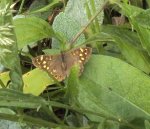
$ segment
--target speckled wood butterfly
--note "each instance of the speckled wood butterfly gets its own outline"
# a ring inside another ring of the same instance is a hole
[[[65,79],[69,74],[70,70],[73,65],[78,64],[80,67],[80,74],[83,70],[84,66],[83,66],[88,60],[91,54],[92,50],[93,49],[89,47],[85,47],[83,48],[79,48],[65,52],[61,54],[53,55],[41,55],[36,57],[32,59],[33,64],[37,67],[40,68],[45,71],[52,75],[53,77],[59,81],[61,81]]]

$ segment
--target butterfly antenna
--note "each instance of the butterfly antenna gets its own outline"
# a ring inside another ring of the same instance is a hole
[[[108,4],[109,0],[106,0],[104,3],[95,14],[92,18],[91,16],[91,18],[88,22],[86,26],[79,31],[79,34],[78,32],[70,42],[70,48],[74,47],[73,46],[73,45],[83,32],[85,32],[85,31],[93,21],[99,14],[102,10],[103,12],[103,10],[107,4]]]

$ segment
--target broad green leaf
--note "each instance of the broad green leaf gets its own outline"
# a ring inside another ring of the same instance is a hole
[[[86,0],[79,0],[73,1],[75,0],[69,0],[65,8],[65,11],[57,16],[56,17],[53,23],[53,26],[54,30],[60,33],[65,37],[66,41],[66,42],[70,42],[74,37],[81,29],[81,28],[87,24],[89,19],[88,18],[86,12],[85,5],[87,2],[90,6],[91,11],[94,5],[90,5],[92,2]],[[95,7],[96,9],[100,7],[104,2],[104,0],[94,0],[93,2],[95,5]],[[83,34],[77,39],[76,44],[81,44],[85,39],[84,35]],[[103,20],[103,11],[98,17],[99,24],[101,24]],[[53,41],[53,46],[54,48],[58,48],[59,46],[58,41],[54,40]],[[94,15],[95,12],[94,11],[92,15]]]
[[[17,19],[14,20],[15,30],[17,38],[19,49],[20,49],[32,43],[42,39],[45,38],[55,37],[54,31],[53,30],[51,26],[45,21],[39,18],[35,17],[29,17],[25,18],[21,18]]]
[[[72,19],[73,19],[77,22],[82,26],[85,26],[87,23],[89,19],[88,20],[88,15],[86,11],[85,5],[88,4],[91,11],[91,15],[94,15],[95,11],[104,4],[104,0],[93,0],[89,1],[85,0],[79,0],[73,1],[75,0],[69,0],[65,9],[64,13]],[[102,24],[103,20],[103,12],[101,12],[101,13],[98,17],[99,24]]]
[[[67,43],[71,41],[71,40],[79,31],[81,27],[81,26],[78,22],[73,19],[72,19],[64,13],[60,13],[55,19],[53,25],[53,29],[57,32],[59,32],[62,36],[63,37],[64,37]],[[59,48],[60,46],[58,41],[57,40],[53,40],[53,48]],[[82,34],[78,40],[75,42],[78,43],[83,42],[84,40],[84,35]]]
[[[49,77],[47,73],[37,68],[23,75],[24,86],[23,91],[25,93],[29,93],[37,96],[41,94],[46,88],[48,85],[51,85],[55,83],[54,80]]]
[[[90,120],[97,121],[101,120],[102,118],[113,119],[116,121],[124,122],[124,120],[131,121],[135,119],[136,118],[142,118],[143,120],[148,119],[149,121],[150,117],[150,113],[149,115],[150,110],[150,106],[148,102],[150,98],[149,94],[150,90],[150,77],[145,74],[139,70],[128,64],[124,62],[119,59],[113,57],[105,56],[93,55],[92,57],[85,67],[85,69],[82,76],[81,76],[80,80],[75,79],[71,79],[71,81],[67,81],[70,89],[68,90],[73,92],[70,95],[70,99],[73,98],[72,100],[81,108],[92,111],[98,114],[100,113],[102,117],[99,117],[87,114]]]
[[[93,81],[100,85],[105,87],[106,88],[112,88],[112,90],[119,93],[119,95],[120,95],[126,98],[130,101],[138,106],[146,112],[150,113],[150,106],[148,102],[147,104],[149,97],[150,99],[150,95],[148,94],[150,89],[149,85],[150,81],[150,77],[141,71],[125,62],[119,59],[107,56],[93,56],[93,58],[91,59],[87,65],[93,68],[86,69],[83,75],[87,77],[92,79],[92,81]],[[136,98],[134,97],[139,96]]]

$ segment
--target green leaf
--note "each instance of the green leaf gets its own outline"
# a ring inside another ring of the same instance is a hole
[[[70,42],[73,37],[78,33],[81,27],[81,26],[78,22],[73,19],[72,19],[64,13],[60,13],[55,19],[53,25],[53,29],[57,32],[59,32],[62,36],[63,37],[65,38],[67,44],[66,45]],[[59,47],[59,42],[57,40],[53,40],[53,48],[59,48],[60,46]],[[85,39],[83,33],[78,40],[75,42],[78,43],[85,41],[83,40]]]
[[[17,38],[19,49],[20,49],[32,43],[42,39],[45,38],[55,37],[54,31],[53,30],[51,26],[45,21],[39,18],[35,17],[29,17],[25,18],[21,18],[17,19],[14,20],[15,30]]]
[[[29,93],[37,96],[41,94],[46,88],[49,85],[51,85],[55,83],[53,79],[50,78],[46,72],[41,70],[37,68],[23,75],[24,86],[23,91],[25,93]]]
[[[41,94],[46,88],[49,85],[55,84],[54,80],[51,78],[50,77],[46,72],[37,68],[33,70],[32,70],[29,72],[23,75],[23,80],[24,84],[23,91],[25,93],[29,93],[37,96]],[[0,74],[0,78],[4,84],[5,85],[7,85],[8,81],[10,80],[9,73],[10,72],[5,72]]]
[[[150,97],[149,95],[150,89],[149,84],[150,86],[150,81],[149,77],[139,70],[124,62],[119,59],[107,56],[105,56],[93,55],[92,57],[85,67],[85,68],[84,72],[79,81],[74,80],[70,81],[69,85],[67,86],[71,87],[71,90],[77,92],[73,92],[70,97],[74,97],[74,103],[80,107],[81,108],[92,111],[96,113],[101,114],[101,117],[94,116],[92,115],[86,114],[90,120],[99,122],[102,118],[112,119],[110,120],[121,122],[134,120],[136,118],[142,118],[143,122],[146,119],[150,120],[150,106],[148,102]]]
[[[3,82],[6,87],[7,84],[9,80],[10,82],[9,72],[2,72],[4,73],[0,73],[0,78],[2,82]]]
[[[150,56],[150,44],[149,46],[150,38],[150,22],[149,24],[150,17],[149,19],[150,15],[150,9],[148,10],[145,11],[145,10],[140,13],[135,17],[132,19],[132,20],[134,27],[138,33],[139,37],[140,37],[141,43],[143,47],[149,54]]]
[[[60,54],[62,52],[58,49],[43,49],[45,50],[41,50],[46,54],[48,54],[52,55],[56,54]]]
[[[47,0],[43,0],[41,1],[32,1],[32,2],[28,10],[25,15],[26,17],[30,17],[33,16],[41,18],[45,20],[47,20],[50,14],[51,16],[52,13],[52,9],[47,10],[43,11],[45,10],[41,11],[37,11],[43,9],[46,5],[47,7],[48,1]]]
[[[143,47],[148,53],[150,56],[150,46],[149,44],[150,40],[149,36],[150,38],[150,24],[149,22],[150,18],[149,20],[150,14],[149,16],[150,9],[145,10],[140,8],[137,8],[137,7],[125,4],[120,4],[120,6],[122,9],[122,10],[129,19],[135,30],[136,30],[141,41],[141,43]]]
[[[9,107],[27,108],[30,108],[37,109],[43,106],[43,108],[45,104],[45,100],[39,97],[38,97],[31,95],[24,94],[20,92],[14,91],[16,90],[4,89],[0,89],[0,98],[1,98],[0,102],[0,106]]]
[[[55,1],[51,1],[53,2],[45,6],[44,7],[34,11],[31,11],[30,14],[34,13],[38,13],[47,11],[57,6],[62,4],[60,0],[53,0]],[[39,1],[38,6],[40,3]]]
[[[90,8],[92,14],[93,16],[95,12],[94,7],[94,5],[96,10],[103,5],[105,0],[93,0],[89,1],[85,0],[79,0],[73,1],[75,0],[69,0],[65,9],[64,13],[72,19],[73,19],[81,26],[85,26],[87,23],[89,19],[88,20],[88,15],[85,13],[87,13],[86,10],[85,5],[88,4]],[[99,24],[101,24],[103,21],[103,10],[98,17]]]
[[[130,21],[130,17],[131,18],[137,15],[141,12],[143,11],[143,9],[129,4],[118,2],[115,3],[122,9],[121,11],[124,15],[128,17]]]
[[[127,61],[133,65],[134,66],[149,74],[150,72],[150,64],[149,57],[146,51],[143,50],[138,37],[136,33],[133,32],[126,29],[118,28],[120,27],[110,26],[103,26],[103,27],[102,31],[100,35],[102,34],[104,33],[110,35],[108,36],[113,38],[111,39],[115,40],[114,42],[119,48],[121,52]],[[102,40],[101,36],[99,36],[100,40]]]
[[[0,108],[0,113],[13,114],[14,114],[16,113],[12,110],[8,108]]]
[[[81,29],[81,28],[87,24],[89,19],[88,18],[86,14],[85,4],[88,3],[90,5],[91,3],[86,0],[76,0],[76,2],[73,1],[75,0],[69,0],[66,7],[65,6],[65,11],[57,16],[56,17],[53,23],[53,26],[54,30],[60,33],[65,37],[67,43],[71,41],[74,37]],[[104,2],[104,0],[95,0],[93,3],[95,4],[95,8],[99,8],[99,6],[102,6]],[[83,34],[77,39],[78,40],[74,43],[77,45],[78,44],[82,45],[80,44],[85,41],[85,38]],[[59,44],[57,40],[53,40],[53,47],[55,48],[59,48]],[[103,12],[98,16],[98,20],[100,24],[102,23],[103,19]],[[92,10],[92,4],[90,9]],[[93,14],[95,13],[94,11]]]

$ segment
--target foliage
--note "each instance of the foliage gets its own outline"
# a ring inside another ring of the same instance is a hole
[[[0,127],[7,128],[12,124],[11,128],[20,129],[26,128],[27,129],[78,129],[150,129],[150,105],[149,101],[150,97],[150,79],[149,75],[150,71],[150,41],[149,2],[143,4],[140,0],[130,1],[130,3],[126,0],[121,1],[117,0],[110,0],[109,2],[104,0],[68,0],[70,1],[49,0],[41,2],[30,1],[30,6],[28,0],[16,1],[9,1],[1,0],[0,5],[0,65],[4,66],[4,71],[0,75],[0,119]],[[79,67],[75,66],[71,69],[70,76],[62,82],[58,82],[54,80],[45,72],[36,68],[34,70],[31,60],[33,57],[44,53],[49,54],[57,54],[61,51],[66,51],[76,47],[81,47],[87,45],[93,48],[93,53],[90,59],[84,67],[82,75],[78,77]],[[110,20],[114,18],[117,21],[114,23]],[[119,19],[123,20],[120,23]]]

